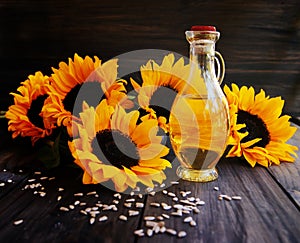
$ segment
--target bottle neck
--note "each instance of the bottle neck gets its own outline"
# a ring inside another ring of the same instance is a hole
[[[204,42],[200,41],[202,42],[191,43],[190,46],[190,60],[192,65],[196,65],[203,71],[208,71],[206,70],[213,71],[214,74],[214,63],[215,47],[215,43],[210,41],[208,42]]]

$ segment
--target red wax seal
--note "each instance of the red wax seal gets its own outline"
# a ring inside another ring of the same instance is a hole
[[[216,31],[216,27],[212,26],[203,26],[195,25],[197,26],[192,26],[191,29],[193,31]]]

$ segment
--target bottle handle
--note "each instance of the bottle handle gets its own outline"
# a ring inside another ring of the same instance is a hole
[[[217,72],[216,77],[219,83],[220,84],[221,84],[224,78],[225,74],[225,64],[224,60],[222,56],[219,52],[215,51],[215,56],[214,58],[216,62],[217,66]]]

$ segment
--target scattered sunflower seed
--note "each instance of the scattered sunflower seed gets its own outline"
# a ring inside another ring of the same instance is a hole
[[[177,233],[179,234],[177,236],[180,238],[186,237],[187,233],[185,231],[181,231]]]
[[[12,183],[13,181],[10,179],[7,180],[8,183]]]
[[[149,204],[152,206],[155,207],[160,207],[160,204],[155,202],[153,202]]]
[[[176,235],[177,233],[177,231],[173,229],[168,228],[167,230],[166,228],[166,232],[172,235]]]
[[[74,196],[77,197],[83,196],[83,193],[75,193]]]
[[[216,191],[219,191],[219,187],[214,187],[215,192]]]
[[[153,230],[151,229],[147,229],[147,236],[149,237],[153,236]]]
[[[108,220],[108,216],[104,215],[100,217],[99,216],[99,221],[102,222],[107,221]]]
[[[139,215],[139,211],[133,210],[129,210],[128,213],[129,216],[135,216]]]
[[[189,222],[190,226],[194,226],[193,227],[197,225],[196,221],[192,220],[193,221]]]
[[[172,181],[170,182],[172,185],[176,185],[180,183],[177,181]]]
[[[194,220],[193,219],[190,215],[189,217],[184,218],[183,222],[188,223]]]
[[[131,208],[132,207],[132,203],[124,203],[124,206],[128,208]]]
[[[153,216],[145,216],[144,219],[146,221],[151,221],[155,220],[155,217]]]
[[[232,196],[231,198],[234,200],[241,200],[242,199],[241,196]]]
[[[63,207],[60,207],[60,210],[63,211],[69,211],[69,208],[65,207],[61,206]]]
[[[94,195],[98,193],[96,191],[92,191],[90,192],[89,192],[85,195]]]
[[[5,183],[0,183],[1,188],[2,187],[5,186]]]
[[[125,215],[121,215],[120,214],[119,219],[123,221],[127,221],[127,217]]]
[[[163,217],[167,219],[169,219],[171,217],[167,214],[162,214]]]
[[[138,202],[137,201],[135,206],[138,208],[143,208],[144,207],[144,203]]]
[[[58,188],[58,190],[59,192],[64,191],[64,188]]]
[[[90,224],[94,224],[95,223],[95,219],[96,218],[92,217],[90,219]]]
[[[23,219],[19,219],[21,220],[17,220],[12,223],[17,226],[18,225],[19,225],[23,223]]]

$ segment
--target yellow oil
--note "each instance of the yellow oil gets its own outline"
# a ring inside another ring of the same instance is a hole
[[[223,153],[224,152],[228,135],[228,115],[223,106],[225,105],[222,98],[209,100],[201,97],[189,96],[178,98],[171,111],[170,118],[170,137],[173,149],[181,164],[181,167],[178,172],[183,179],[195,181],[208,181],[217,178],[217,172],[215,171],[215,167]]]

